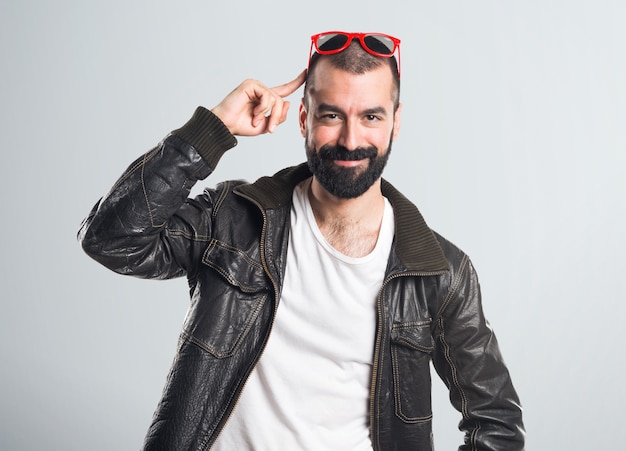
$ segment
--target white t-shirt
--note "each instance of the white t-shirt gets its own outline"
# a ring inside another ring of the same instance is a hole
[[[366,257],[354,258],[341,254],[326,241],[316,224],[308,197],[309,179],[300,184],[294,191],[285,281],[273,328],[265,350],[247,382],[231,416],[219,436],[213,449],[220,451],[331,450],[372,450],[369,434],[369,399],[376,320],[376,299],[382,283],[394,234],[393,210],[386,198],[382,226],[375,249]]]

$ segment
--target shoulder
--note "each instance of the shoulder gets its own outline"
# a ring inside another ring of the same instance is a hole
[[[437,232],[431,229],[442,251],[451,271],[457,270],[464,260],[469,262],[470,259],[467,253],[464,252],[461,248],[451,241]]]

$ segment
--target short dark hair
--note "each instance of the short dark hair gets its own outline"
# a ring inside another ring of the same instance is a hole
[[[327,55],[321,55],[316,52],[313,53],[310,61],[304,88],[304,104],[308,107],[308,102],[307,97],[314,82],[315,68],[321,59],[326,59],[334,67],[355,74],[362,74],[382,66],[386,64],[390,68],[392,75],[395,89],[394,104],[394,111],[398,108],[400,92],[400,82],[397,63],[395,56],[388,58],[380,57],[370,54],[362,48],[358,40],[353,40],[349,47],[338,53]]]

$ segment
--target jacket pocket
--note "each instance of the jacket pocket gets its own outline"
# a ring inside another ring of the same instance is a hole
[[[392,326],[391,339],[391,345],[394,391],[395,413],[403,421],[409,423],[418,423],[432,420],[431,399],[431,384],[430,365],[431,355],[434,349],[434,341],[430,332],[431,320],[407,323],[397,323]]]
[[[185,338],[199,346],[217,358],[225,358],[234,355],[251,330],[259,327],[257,320],[269,296],[268,280],[260,263],[240,250],[220,241],[212,240],[204,253],[202,262],[211,269],[203,272],[197,279],[192,295],[192,302],[186,318],[183,333]]]

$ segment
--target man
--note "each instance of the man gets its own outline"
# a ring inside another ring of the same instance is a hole
[[[380,177],[400,127],[398,39],[380,34],[331,32],[313,36],[309,69],[290,82],[272,89],[254,80],[246,80],[211,111],[199,107],[190,121],[130,166],[106,197],[99,201],[78,234],[86,253],[116,272],[149,278],[188,277],[192,302],[183,327],[178,351],[145,443],[145,449],[292,450],[432,450],[430,361],[450,390],[450,400],[463,416],[459,426],[465,433],[464,450],[523,450],[524,434],[519,403],[492,332],[483,315],[477,276],[466,254],[427,227],[416,207]],[[236,145],[236,136],[253,136],[272,131],[287,118],[288,96],[307,81],[299,111],[300,130],[305,140],[307,163],[249,183],[226,181],[192,200],[187,198],[193,183],[208,176],[224,153]]]

